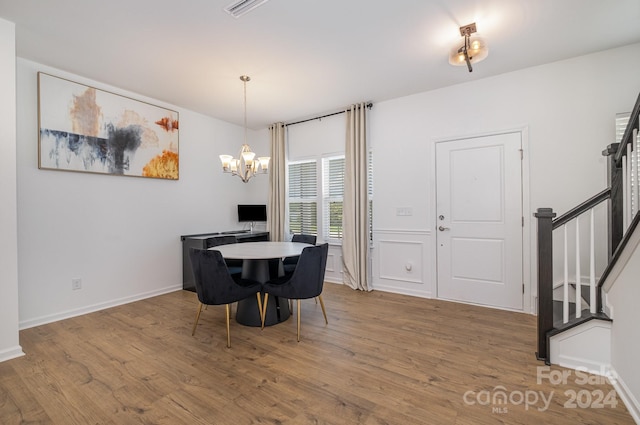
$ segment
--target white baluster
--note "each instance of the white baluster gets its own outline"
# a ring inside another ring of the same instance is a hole
[[[633,149],[633,140],[630,140],[630,142],[627,146],[628,167],[629,179],[629,192],[630,190],[629,199],[629,223],[632,217],[633,217],[636,205],[636,199],[634,199],[635,187],[635,161]]]
[[[569,320],[569,293],[568,270],[568,248],[567,227],[566,223],[563,227],[564,231],[564,270],[563,293],[563,323],[567,323]]]
[[[626,184],[627,200],[627,212],[626,210],[627,218],[627,224],[624,228],[625,232],[630,224],[632,215],[631,216],[632,206],[632,199],[631,195],[632,191],[632,142],[627,145],[627,153],[626,157],[627,165],[627,180]]]
[[[629,182],[627,168],[627,157],[623,157],[621,163],[622,161],[622,181],[623,189],[622,187],[623,207],[622,215],[623,221],[623,232],[626,231],[628,224],[628,212],[627,214],[628,208],[628,186]]]
[[[629,222],[631,222],[640,209],[640,187],[637,186],[640,184],[640,176],[638,176],[638,160],[640,157],[638,150],[638,129],[634,127],[633,132],[633,165],[635,171],[633,175],[633,191],[634,207],[634,211]]]
[[[596,294],[595,271],[595,242],[594,207],[590,211],[590,312],[594,315],[596,312]]]
[[[575,302],[576,306],[576,318],[581,318],[581,297],[581,275],[580,252],[580,235],[579,216],[575,218],[576,224],[575,228],[576,232],[576,249],[575,247],[576,255],[576,274],[575,278],[576,286],[576,298]]]

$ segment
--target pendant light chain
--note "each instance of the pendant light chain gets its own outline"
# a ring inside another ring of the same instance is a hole
[[[247,144],[247,102],[246,87],[247,83],[250,79],[250,77],[246,76],[242,76],[242,80],[244,85],[244,144]]]

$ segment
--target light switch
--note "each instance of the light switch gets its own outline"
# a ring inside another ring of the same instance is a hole
[[[412,208],[410,207],[397,207],[396,210],[396,215],[399,216],[411,216],[412,214]]]

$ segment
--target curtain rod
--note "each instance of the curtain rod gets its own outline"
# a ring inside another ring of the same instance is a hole
[[[284,124],[285,128],[286,127],[307,122],[314,120],[320,120],[320,119],[336,115],[341,114],[346,112],[346,110],[335,112],[324,115],[311,118],[291,123]],[[365,105],[368,109],[371,109],[373,105],[374,104],[370,102]]]

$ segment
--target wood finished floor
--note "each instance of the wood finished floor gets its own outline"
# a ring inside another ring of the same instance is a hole
[[[303,301],[301,343],[296,342],[295,319],[262,330],[231,323],[232,347],[225,348],[224,307],[210,307],[202,313],[195,337],[190,336],[196,307],[195,293],[181,291],[22,331],[19,338],[26,356],[0,363],[0,424],[233,424],[401,424],[634,424],[620,398],[616,408],[566,408],[567,391],[609,392],[613,388],[604,382],[580,386],[572,374],[565,384],[536,383],[536,367],[544,365],[535,359],[535,316],[381,292],[361,293],[339,285],[327,284],[323,295],[330,324],[325,325],[319,305],[312,300]],[[532,397],[534,392],[552,399],[547,410],[541,400],[528,408],[518,402],[524,393]],[[492,404],[486,397],[498,394],[501,390],[512,396],[512,402]]]

